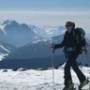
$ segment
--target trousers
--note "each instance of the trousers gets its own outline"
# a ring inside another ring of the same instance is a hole
[[[70,52],[68,52],[66,56],[68,57],[66,57],[67,61],[65,65],[64,72],[64,79],[65,81],[64,82],[65,86],[68,86],[68,82],[71,81],[72,84],[72,79],[70,69],[72,68],[76,74],[78,78],[81,83],[85,80],[86,80],[86,77],[85,76],[81,71],[78,66],[77,61],[76,61],[79,55],[79,53],[74,51]]]

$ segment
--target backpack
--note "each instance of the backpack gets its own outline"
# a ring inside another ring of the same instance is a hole
[[[85,33],[84,29],[78,27],[78,28],[75,29],[75,34],[76,42],[78,46],[78,47],[81,51],[81,52],[86,50],[86,42]]]

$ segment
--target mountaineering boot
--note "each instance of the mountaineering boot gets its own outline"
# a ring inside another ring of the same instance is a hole
[[[74,86],[72,82],[70,80],[66,86],[65,86],[63,90],[74,90]]]
[[[86,85],[89,83],[89,80],[84,80],[86,81],[81,82],[79,86],[79,90],[80,90]]]
[[[62,90],[75,90],[74,86],[72,85],[64,87],[64,89]]]

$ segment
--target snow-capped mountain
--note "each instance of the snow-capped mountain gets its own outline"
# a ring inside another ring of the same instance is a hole
[[[6,59],[6,55],[7,56],[13,51],[16,49],[15,47],[1,41],[0,42],[0,61],[2,61],[5,57]]]
[[[65,32],[65,28],[62,26],[45,26],[43,27],[46,32],[48,36],[49,37],[53,37],[61,35]]]
[[[40,39],[40,41],[49,41],[47,40],[52,41],[53,39],[53,37],[57,37],[63,34],[64,34],[65,30],[63,26],[41,26],[43,27],[38,26],[37,29],[32,30],[37,34]]]
[[[19,24],[18,22],[14,21],[5,20],[7,21],[3,22],[2,27],[3,27],[1,31],[0,32],[0,41],[2,41],[11,45],[15,46],[16,47],[20,47],[24,45],[33,41],[34,39],[35,37],[36,39],[36,35],[33,31],[34,28],[35,30],[35,27],[33,25],[29,26],[26,24]]]
[[[50,57],[52,53],[52,49],[50,48],[50,44],[55,43],[56,43],[56,44],[61,42],[63,38],[63,35],[59,35],[61,36],[56,36],[52,37],[52,41],[47,40],[49,41],[39,41],[36,43],[34,43],[30,44],[30,43],[19,48],[18,48],[12,52],[8,58],[11,59],[21,59],[19,60],[23,59],[27,59],[38,58],[43,58]],[[57,55],[59,56],[63,55],[61,53],[61,50],[57,50],[55,54],[57,57]]]
[[[54,60],[55,67],[57,67],[64,63],[66,61],[63,53],[62,50],[58,49],[53,55],[51,48],[49,48],[49,44],[51,43],[45,42],[41,42],[40,40],[40,42],[32,44],[29,44],[17,49],[8,56],[6,56],[8,57],[2,60],[4,61],[0,62],[1,66],[1,69],[3,66],[3,68],[7,67],[5,68],[12,68],[12,69],[24,67],[22,68],[35,68],[33,69],[41,68],[45,69],[52,66],[51,65],[52,60]],[[88,51],[87,55],[83,53],[82,56],[81,54],[77,60],[79,64],[84,65],[90,65],[89,61],[90,55],[89,56],[90,52],[90,48],[88,45]],[[54,39],[59,39],[56,41],[61,40],[62,42],[62,38],[64,37],[60,36],[61,37],[57,36],[59,37],[54,37]]]
[[[4,46],[0,45],[0,53],[9,53],[10,51],[6,48]]]
[[[3,22],[0,26],[0,41],[2,41],[11,45],[15,47],[21,47],[29,43],[33,44],[31,43],[35,42],[42,41],[45,41],[51,38],[52,37],[60,35],[64,32],[64,28],[61,26],[54,27],[52,26],[47,26],[47,27],[45,26],[41,27],[33,25],[21,24],[16,21],[12,20],[7,20]]]
[[[65,61],[65,59],[63,53],[62,54],[61,50],[57,50],[53,55],[52,50],[49,46],[50,44],[51,43],[44,41],[39,41],[41,42],[30,44],[28,44],[20,48],[18,48],[11,53],[6,58],[1,61],[3,62],[0,62],[1,66],[1,69],[3,66],[3,68],[7,67],[8,68],[12,68],[12,69],[24,67],[22,68],[32,68],[36,69],[39,68],[46,69],[50,67],[51,67],[51,58],[55,59],[55,66],[58,67],[59,65],[64,63]]]
[[[27,67],[31,68],[35,67],[39,67],[43,68],[46,64],[47,67],[50,66],[51,62],[51,58],[54,57],[55,61],[55,64],[58,65],[63,64],[65,61],[64,54],[63,56],[62,50],[56,50],[56,51],[53,55],[50,47],[49,49],[49,45],[52,43],[59,43],[61,42],[63,38],[64,28],[62,26],[54,27],[50,26],[40,27],[33,26],[35,25],[19,24],[18,22],[14,21],[10,21],[6,20],[2,25],[3,26],[0,31],[0,52],[6,53],[10,53],[9,54],[6,58],[4,58],[2,62],[1,61],[2,65],[6,65],[6,67],[10,66],[10,63],[12,68],[15,67],[12,65],[16,64],[16,66],[21,67]],[[88,62],[89,62],[90,55],[85,56],[85,54],[81,54],[78,60],[78,62],[83,64],[86,65],[86,64],[90,65]],[[90,52],[90,48],[88,45],[88,55]]]
[[[22,60],[22,61],[25,65],[25,62],[26,61],[23,61],[24,60],[28,60],[27,61],[26,63],[32,61],[30,62],[34,61],[35,62],[31,65],[33,65],[33,64],[37,66],[38,65],[34,64],[36,61],[37,59],[40,63],[42,62],[41,66],[45,63],[46,65],[46,63],[50,65],[50,59],[52,54],[52,50],[49,48],[49,44],[51,44],[53,42],[57,42],[57,39],[58,39],[58,41],[63,39],[61,37],[61,36],[60,37],[58,36],[63,34],[63,32],[62,34],[63,28],[58,26],[59,27],[54,27],[50,26],[46,27],[38,27],[33,25],[21,24],[16,21],[7,20],[5,21],[4,21],[2,25],[0,25],[1,30],[0,31],[0,38],[1,44],[0,44],[2,48],[5,52],[9,53],[9,54],[2,62],[4,61],[5,62],[4,65],[8,65],[8,60],[10,60],[12,62],[11,60],[13,60],[13,63],[15,59],[15,62],[20,63],[16,60]],[[57,63],[59,59],[58,57],[64,58],[62,56],[64,55],[58,53],[61,53],[61,51],[57,51],[59,52],[55,53],[55,58],[57,58]],[[63,60],[63,58],[61,61],[60,59],[60,63],[65,61]],[[45,58],[46,60],[46,62],[44,62]],[[10,67],[10,62],[9,65]],[[58,38],[55,38],[57,37],[58,37]],[[5,61],[6,59],[7,61]],[[21,63],[21,61],[19,62]],[[13,49],[15,50],[12,50]],[[43,59],[43,62],[42,60]],[[38,64],[39,66],[39,63]]]
[[[16,49],[17,48],[13,46],[4,42],[0,41],[0,53],[4,54],[8,54]]]
[[[35,44],[29,44],[17,49],[13,52],[11,54],[9,59],[25,59],[36,58],[40,58],[49,57],[51,54],[52,52],[50,47],[49,49],[49,44],[46,42],[39,42]],[[57,54],[58,54],[58,53],[57,52]]]

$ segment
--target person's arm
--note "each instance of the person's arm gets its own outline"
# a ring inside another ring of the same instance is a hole
[[[66,38],[66,33],[65,33],[63,41],[59,44],[55,44],[54,47],[54,49],[63,48],[65,45],[66,40],[65,42]]]
[[[56,49],[64,47],[65,43],[64,39],[60,44],[56,44],[54,45],[54,49]]]

